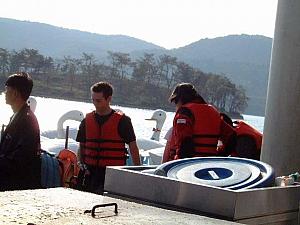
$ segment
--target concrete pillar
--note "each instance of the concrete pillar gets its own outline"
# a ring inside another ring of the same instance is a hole
[[[300,173],[300,0],[278,0],[278,4],[276,21],[271,60],[265,117],[264,132],[261,160],[271,165],[275,170],[276,176],[285,175],[299,171]]]

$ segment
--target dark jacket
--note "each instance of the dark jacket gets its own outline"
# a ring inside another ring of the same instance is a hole
[[[0,190],[30,189],[35,188],[40,188],[41,161],[40,158],[40,134],[38,122],[34,114],[30,109],[28,105],[24,105],[14,118],[8,125],[2,135],[0,146]]]

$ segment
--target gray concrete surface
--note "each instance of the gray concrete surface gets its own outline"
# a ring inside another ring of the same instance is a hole
[[[119,224],[129,225],[148,224],[152,225],[163,224],[199,224],[214,225],[223,224],[221,225],[237,224],[237,223],[191,214],[174,211],[136,203],[115,198],[77,191],[72,189],[60,188],[51,188],[53,189],[32,190],[18,191],[0,192],[0,224],[36,224],[34,225],[43,224],[87,225],[100,224]],[[104,208],[97,210],[97,215],[94,219],[90,214],[84,214],[84,210],[91,209],[95,205],[103,203],[114,202],[118,204],[119,212],[116,216],[112,207]]]
[[[275,169],[276,176],[287,175],[300,170],[300,153],[299,149],[300,141],[300,107],[299,103],[300,95],[300,15],[300,0],[278,0],[277,16],[276,19],[271,61],[267,99],[264,132],[261,160],[271,165]]]

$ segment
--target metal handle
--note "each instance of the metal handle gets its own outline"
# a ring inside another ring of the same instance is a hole
[[[112,206],[116,207],[114,209],[114,213],[117,214],[118,214],[118,208],[117,203],[105,203],[107,204],[102,204],[96,205],[91,209],[93,210],[85,210],[84,213],[91,213],[92,217],[95,217],[95,210],[98,208],[103,207]]]

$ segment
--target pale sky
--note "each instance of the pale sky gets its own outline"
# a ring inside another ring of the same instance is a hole
[[[224,36],[232,34],[258,34],[273,38],[277,6],[277,0],[83,0],[0,0],[0,17],[46,23],[60,27],[76,29],[101,34],[119,34],[126,35],[150,42],[168,49],[181,47],[204,38],[211,38]]]

